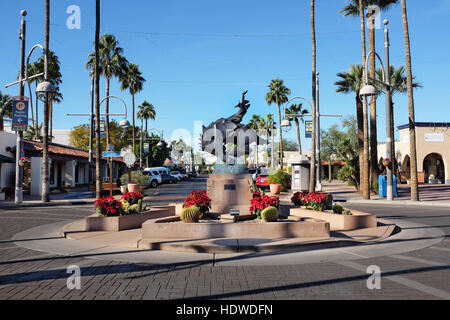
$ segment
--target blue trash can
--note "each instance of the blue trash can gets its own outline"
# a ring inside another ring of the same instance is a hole
[[[381,197],[387,197],[387,176],[385,175],[383,175],[378,177],[378,181],[379,195]],[[396,177],[397,176],[393,175],[393,196],[396,197],[397,197],[397,190]]]

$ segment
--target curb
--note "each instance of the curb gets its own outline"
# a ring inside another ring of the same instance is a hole
[[[371,200],[349,199],[336,199],[337,201],[341,200],[340,201],[353,204],[377,204],[384,205],[417,206],[426,206],[445,207],[449,207],[450,209],[450,202],[426,202],[422,201],[416,202],[409,200],[396,200],[392,201],[382,200]]]
[[[68,206],[84,204],[92,204],[95,202],[93,201],[87,201],[75,199],[73,200],[57,200],[59,201],[45,203],[41,202],[25,202],[19,205],[14,203],[10,204],[0,204],[0,209],[13,209],[18,208],[37,207],[41,207],[62,206]]]

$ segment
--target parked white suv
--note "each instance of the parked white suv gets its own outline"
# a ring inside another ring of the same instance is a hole
[[[162,183],[162,179],[158,169],[148,168],[147,168],[142,171],[142,173],[145,175],[149,176],[149,178],[146,184],[153,188],[155,188],[160,184]]]

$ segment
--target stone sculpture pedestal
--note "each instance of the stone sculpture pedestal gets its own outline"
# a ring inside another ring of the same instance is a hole
[[[212,207],[210,211],[211,213],[229,214],[231,209],[240,209],[240,215],[250,214],[250,209],[251,201],[253,197],[252,188],[253,181],[250,174],[211,174],[207,181],[207,192],[208,196],[212,201],[211,203]]]

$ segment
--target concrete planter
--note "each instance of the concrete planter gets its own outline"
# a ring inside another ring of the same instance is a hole
[[[273,194],[280,194],[282,189],[282,185],[280,184],[270,184],[270,192]]]
[[[351,210],[352,215],[347,215],[337,214],[329,212],[322,212],[304,209],[305,208],[291,208],[290,211],[290,215],[306,218],[312,218],[322,220],[330,223],[330,231],[339,230],[343,231],[350,230],[366,228],[373,228],[377,227],[377,223],[376,216],[363,212],[355,210]]]
[[[128,187],[128,191],[131,192],[135,192],[133,193],[140,192],[140,185],[138,184],[128,184],[127,187]]]
[[[181,223],[179,217],[169,217],[171,218],[153,219],[145,222],[142,226],[142,239],[200,239],[223,238],[251,238],[255,239],[267,238],[272,239],[306,237],[329,237],[329,223],[310,218],[306,221],[294,220],[287,222],[255,223],[223,223],[219,222],[203,223]]]
[[[151,208],[150,210],[139,213],[132,214],[121,216],[109,217],[99,216],[98,214],[94,214],[85,218],[85,231],[119,231],[123,230],[141,228],[142,224],[146,221],[152,219],[156,219],[173,216],[175,215],[175,207],[168,206],[166,207]]]

